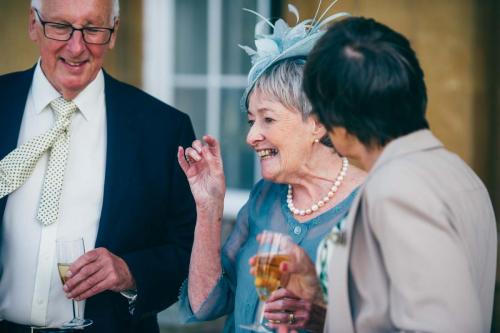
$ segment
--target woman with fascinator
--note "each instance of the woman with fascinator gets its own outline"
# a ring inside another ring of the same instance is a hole
[[[259,244],[256,238],[264,229],[289,235],[294,243],[302,247],[311,258],[315,258],[318,244],[346,215],[365,174],[336,153],[328,139],[326,129],[311,114],[311,106],[301,88],[304,68],[307,56],[315,42],[322,34],[319,24],[310,20],[302,22],[291,28],[281,19],[273,25],[266,20],[274,29],[272,35],[257,35],[257,51],[243,47],[252,57],[252,66],[248,78],[249,84],[242,98],[242,106],[247,113],[249,128],[246,140],[260,160],[262,179],[254,187],[247,202],[239,212],[235,226],[224,246],[220,246],[221,224],[226,187],[219,144],[213,137],[206,135],[202,141],[197,140],[187,149],[179,147],[178,160],[189,181],[197,209],[197,221],[188,282],[181,290],[181,308],[189,317],[188,322],[212,320],[225,315],[229,315],[223,332],[243,332],[239,325],[253,322],[259,300],[254,285],[254,278],[249,272],[249,260],[256,252]],[[284,289],[277,289],[264,305],[268,328],[275,328],[283,322],[293,329],[322,331],[322,327],[312,327],[314,316],[324,316],[326,311]],[[339,15],[324,20],[331,20]]]

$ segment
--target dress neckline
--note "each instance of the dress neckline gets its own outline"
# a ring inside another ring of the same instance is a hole
[[[326,210],[320,214],[306,221],[298,221],[288,208],[286,199],[287,199],[288,186],[284,184],[280,184],[280,196],[281,208],[283,213],[286,218],[287,224],[293,227],[297,225],[305,226],[309,226],[321,224],[331,220],[334,216],[339,215],[344,215],[348,210],[352,202],[360,187],[360,186],[353,189],[350,194],[341,201],[334,206]]]

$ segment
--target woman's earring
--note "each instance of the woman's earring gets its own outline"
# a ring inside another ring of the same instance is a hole
[[[313,143],[319,143],[319,139],[315,138],[317,139],[314,139]]]

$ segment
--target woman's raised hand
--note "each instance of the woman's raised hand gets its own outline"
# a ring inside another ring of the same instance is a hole
[[[199,209],[210,209],[215,203],[219,204],[223,204],[224,197],[226,189],[223,167],[219,144],[215,138],[209,135],[204,135],[203,141],[197,140],[193,141],[192,146],[187,148],[179,147],[177,157],[181,168],[186,175],[194,198]]]

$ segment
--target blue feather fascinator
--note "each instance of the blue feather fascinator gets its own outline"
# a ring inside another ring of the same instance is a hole
[[[338,0],[333,1],[319,16],[319,10],[323,0],[320,0],[314,18],[305,20],[300,22],[298,10],[295,6],[289,4],[288,9],[296,18],[296,26],[290,27],[283,19],[279,19],[273,24],[266,18],[254,11],[247,9],[243,9],[263,19],[258,22],[255,28],[255,50],[247,46],[239,45],[251,58],[252,66],[248,75],[248,83],[240,102],[240,106],[242,110],[246,110],[248,95],[253,88],[259,77],[268,69],[277,63],[285,59],[294,58],[306,58],[316,42],[324,33],[323,28],[329,23],[341,17],[350,15],[345,12],[341,12],[325,17],[327,13]],[[270,26],[273,30],[272,34],[268,34],[260,33],[266,25]]]

